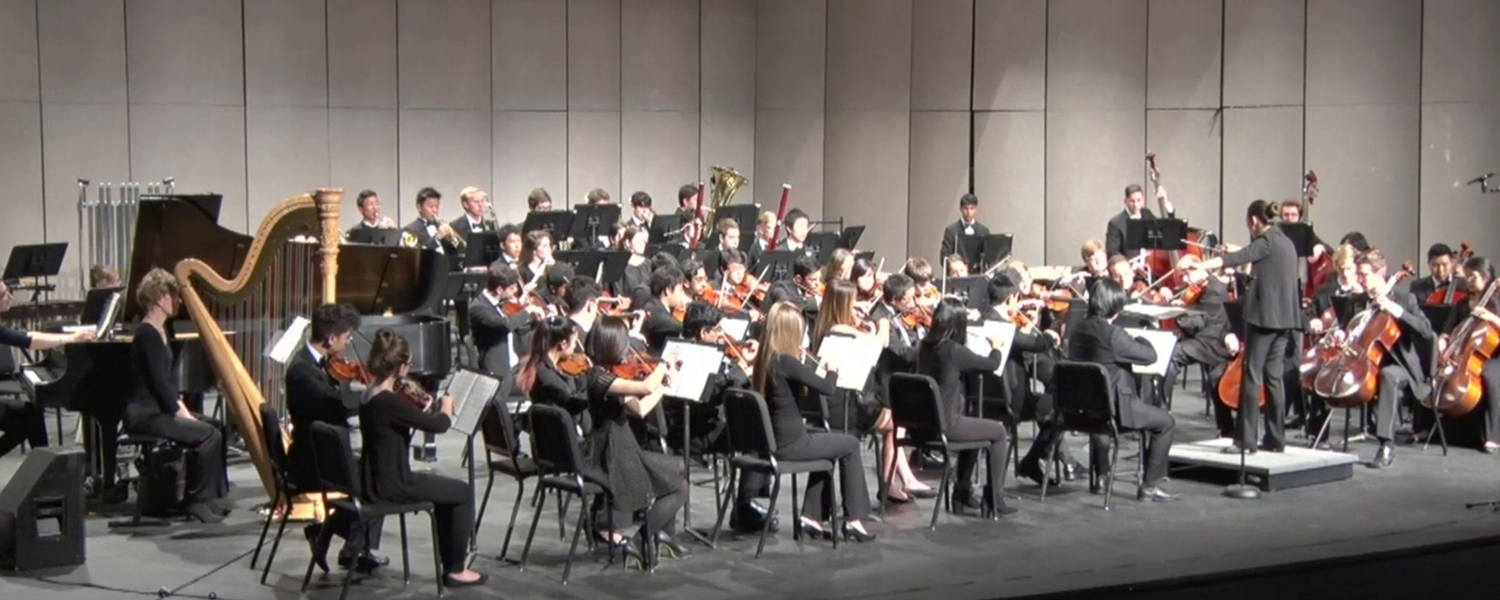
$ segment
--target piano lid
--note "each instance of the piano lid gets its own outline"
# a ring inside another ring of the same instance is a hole
[[[130,321],[141,316],[135,299],[137,286],[146,273],[156,266],[171,271],[182,259],[197,257],[227,279],[232,279],[243,265],[252,237],[218,225],[222,196],[216,194],[143,196],[140,201],[130,265],[123,320]],[[363,314],[404,313],[432,313],[440,304],[448,270],[447,257],[433,250],[344,244],[339,250],[338,302],[349,303]],[[287,240],[286,245],[297,244],[307,248],[315,261],[312,246]],[[313,288],[310,293],[316,295],[321,292]]]

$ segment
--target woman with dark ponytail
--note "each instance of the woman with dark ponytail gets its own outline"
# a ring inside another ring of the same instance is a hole
[[[474,499],[469,485],[461,480],[429,473],[412,473],[408,449],[414,429],[435,434],[447,431],[453,421],[453,398],[445,394],[431,403],[436,406],[418,407],[395,391],[397,381],[406,376],[411,363],[411,349],[406,339],[383,328],[375,336],[365,365],[374,382],[366,391],[369,398],[360,408],[362,448],[362,491],[367,498],[385,503],[431,502],[435,505],[438,524],[438,548],[445,571],[444,586],[455,587],[479,585],[487,579],[486,575],[466,568],[469,540],[474,524]]]
[[[1255,453],[1259,447],[1275,452],[1284,451],[1285,441],[1283,417],[1286,394],[1284,382],[1285,360],[1294,335],[1303,328],[1299,296],[1296,249],[1292,243],[1274,223],[1279,211],[1277,203],[1256,200],[1248,205],[1245,223],[1252,239],[1247,247],[1198,263],[1198,268],[1209,271],[1219,268],[1253,264],[1254,277],[1244,297],[1244,320],[1246,325],[1245,364],[1237,422],[1238,438],[1236,445],[1227,449],[1225,453]],[[1266,434],[1264,444],[1257,446],[1258,410],[1244,408],[1257,406],[1263,383],[1266,396]]]

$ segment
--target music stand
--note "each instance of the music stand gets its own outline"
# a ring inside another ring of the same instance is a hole
[[[645,256],[649,259],[663,253],[671,256],[679,261],[684,258],[687,253],[687,248],[679,242],[665,242],[663,243],[651,243],[646,246]]]
[[[977,272],[983,272],[1011,255],[1013,247],[1013,235],[1008,233],[990,234],[982,237],[982,247],[981,262],[977,267]],[[975,271],[975,266],[971,264],[971,271]]]
[[[868,251],[858,251],[853,253],[855,258],[856,262],[862,259],[874,266],[875,251],[872,250]]]
[[[68,246],[65,242],[13,246],[2,278],[8,282],[14,282],[24,278],[36,278],[56,276],[59,272]]]
[[[703,266],[706,274],[712,279],[722,271],[721,264],[721,252],[718,250],[700,250],[696,252],[696,258]],[[692,274],[687,274],[690,278]]]
[[[793,266],[800,254],[799,252],[786,250],[778,250],[761,253],[752,271],[761,282],[774,282],[788,280],[794,275]]]
[[[962,235],[955,238],[954,254],[958,255],[965,262],[971,273],[979,271],[979,262],[984,255],[984,237],[976,235],[972,236]],[[947,273],[947,266],[950,256],[943,256],[943,272]]]
[[[944,295],[956,295],[964,300],[966,307],[982,310],[990,305],[988,294],[988,279],[981,276],[969,276],[967,277],[949,278],[942,284],[945,288]]]
[[[573,212],[562,210],[540,211],[529,213],[523,223],[522,228],[523,235],[538,230],[545,230],[550,234],[555,244],[559,241],[567,238],[575,216]]]
[[[825,264],[838,246],[840,239],[840,234],[835,232],[816,232],[807,234],[804,246],[816,260],[817,264]]]
[[[652,244],[661,244],[682,241],[683,233],[683,224],[681,216],[674,214],[670,215],[658,215],[652,220],[649,231],[650,235],[648,242]]]
[[[1304,223],[1278,223],[1277,225],[1285,236],[1292,242],[1299,258],[1312,257],[1312,249],[1315,244],[1316,237],[1310,224]]]
[[[105,312],[110,301],[111,296],[117,293],[124,293],[124,286],[117,287],[94,288],[87,291],[83,310],[80,315],[79,325],[98,325],[106,316]],[[99,333],[102,337],[105,332],[101,331]]]
[[[1127,258],[1138,253],[1140,249],[1152,250],[1181,251],[1187,247],[1185,242],[1188,229],[1186,220],[1159,218],[1157,219],[1143,219],[1127,220],[1123,251]],[[1161,274],[1148,273],[1151,278]]]
[[[620,219],[622,206],[612,203],[599,205],[587,204],[574,205],[573,209],[575,216],[572,221],[568,236],[574,240],[575,247],[579,244],[579,240],[588,240],[588,247],[592,248],[597,244],[597,240],[600,235],[609,235],[613,230],[616,224]]]
[[[402,230],[396,229],[360,228],[348,233],[348,242],[357,244],[383,246],[399,246]]]
[[[855,249],[860,238],[865,230],[865,226],[861,225],[859,226],[851,226],[840,232],[836,244],[836,248],[843,248],[851,251]]]
[[[486,267],[500,258],[500,239],[497,232],[479,232],[468,235],[466,242],[466,249],[462,265],[464,268],[477,267]]]

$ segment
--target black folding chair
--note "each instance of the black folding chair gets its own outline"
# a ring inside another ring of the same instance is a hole
[[[889,381],[892,416],[896,425],[906,429],[906,438],[896,440],[897,445],[942,452],[944,467],[938,494],[938,501],[934,506],[929,528],[935,529],[940,509],[945,503],[952,513],[952,501],[949,487],[954,469],[954,452],[981,450],[987,452],[992,442],[985,440],[950,442],[947,437],[947,425],[937,384],[930,376],[896,372]],[[883,487],[888,490],[894,473],[894,469],[888,475]],[[997,479],[1003,489],[1006,475],[1001,472]],[[1002,490],[992,490],[993,495],[1001,494]]]
[[[1053,382],[1054,397],[1053,428],[1055,436],[1048,450],[1047,465],[1051,463],[1067,432],[1073,431],[1090,435],[1091,449],[1094,442],[1091,436],[1108,435],[1111,444],[1105,489],[1104,510],[1109,509],[1119,449],[1120,432],[1125,429],[1119,426],[1113,386],[1108,373],[1102,365],[1087,362],[1059,361],[1054,369]],[[1145,432],[1138,432],[1140,437],[1140,449],[1137,470],[1138,482],[1143,482],[1146,449]],[[1090,487],[1096,486],[1097,467],[1090,451]],[[1050,479],[1044,477],[1040,500],[1044,503]],[[1138,498],[1142,496],[1139,488]]]
[[[528,413],[531,426],[530,437],[534,460],[539,473],[538,493],[544,496],[547,490],[579,496],[581,508],[562,576],[562,584],[567,583],[581,533],[590,528],[588,520],[592,498],[603,495],[606,509],[612,516],[613,497],[605,475],[585,462],[577,428],[570,414],[565,410],[555,406],[534,404]],[[533,519],[523,551],[520,568],[525,569],[538,522],[545,502],[537,502]],[[647,557],[649,568],[652,536],[642,535],[642,556]],[[614,546],[610,546],[612,562]]]
[[[291,472],[277,412],[270,403],[262,403],[259,408],[262,424],[261,431],[263,442],[268,450],[273,481],[273,498],[266,516],[255,553],[252,558],[251,569],[255,569],[258,558],[277,510],[282,510],[282,516],[259,582],[265,584],[272,563],[276,554],[291,512],[290,507],[291,499],[301,493],[291,479]]]
[[[725,393],[725,412],[731,449],[729,492],[723,495],[718,508],[718,516],[710,541],[715,544],[729,506],[738,493],[736,482],[741,470],[763,473],[771,477],[772,487],[769,502],[772,509],[762,523],[756,554],[757,559],[762,554],[767,533],[779,495],[781,475],[792,475],[793,538],[800,541],[802,533],[797,475],[803,473],[829,472],[833,496],[838,497],[834,471],[836,464],[831,460],[794,461],[778,460],[775,456],[776,444],[768,408],[761,394],[748,390],[732,389]],[[830,513],[830,531],[839,532],[839,511],[833,509]],[[834,535],[834,547],[838,548],[838,536]]]
[[[491,402],[485,409],[481,422],[481,428],[488,467],[488,481],[475,519],[474,539],[478,540],[478,531],[495,482],[496,472],[510,476],[517,482],[517,488],[514,503],[499,559],[504,561],[525,492],[526,480],[540,473],[536,462],[518,449],[518,440],[511,417],[503,403]]]
[[[427,512],[431,523],[436,584],[439,598],[443,595],[443,579],[445,575],[438,548],[439,529],[434,507],[431,502],[401,503],[384,503],[362,500],[358,488],[358,468],[346,429],[324,423],[313,423],[311,436],[313,460],[318,480],[318,487],[325,507],[334,510],[348,510],[363,524],[388,515],[399,515],[402,553],[403,582],[410,583],[410,570],[406,514]],[[333,535],[331,528],[323,526],[315,544],[318,553],[325,552]],[[345,600],[356,569],[347,569],[339,600]],[[312,576],[315,563],[310,557],[302,587],[305,592]],[[372,547],[368,538],[369,527],[364,527],[366,538],[362,547]],[[345,494],[344,498],[330,498],[329,493]]]

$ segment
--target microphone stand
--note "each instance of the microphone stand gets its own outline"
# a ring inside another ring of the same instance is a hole
[[[1246,455],[1247,449],[1241,443],[1239,455],[1240,462],[1238,476],[1238,483],[1226,486],[1221,494],[1228,498],[1243,500],[1252,500],[1261,498],[1261,493],[1259,489],[1246,483]],[[1249,420],[1243,417],[1239,419],[1242,428],[1248,424]],[[1242,401],[1239,410],[1247,410]],[[1258,410],[1257,407],[1248,410]]]

